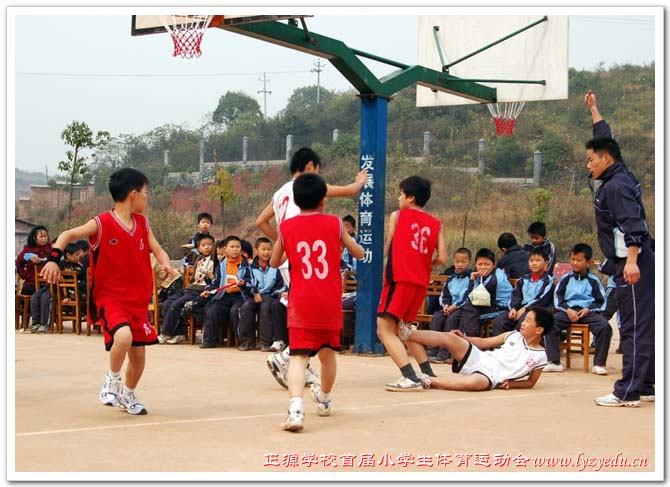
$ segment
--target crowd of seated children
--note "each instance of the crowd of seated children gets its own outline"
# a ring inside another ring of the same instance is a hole
[[[213,222],[213,218],[211,214],[204,212],[198,214],[196,220],[196,232],[189,241],[188,243],[181,246],[185,256],[183,260],[183,266],[186,267],[190,265],[193,265],[198,256],[197,253],[197,237],[204,234],[208,235]]]
[[[470,281],[467,293],[467,299],[463,306],[460,319],[461,323],[459,328],[466,336],[479,336],[479,329],[480,321],[490,319],[509,310],[509,302],[513,288],[506,275],[501,269],[495,268],[495,254],[489,248],[483,248],[478,250],[475,256],[475,271],[470,274]],[[480,285],[484,287],[488,295],[488,305],[485,300],[473,299],[483,294]]]
[[[176,344],[185,341],[184,325],[181,320],[184,307],[189,302],[197,298],[214,277],[214,260],[212,253],[215,238],[208,234],[201,234],[196,236],[197,257],[194,269],[192,281],[188,283],[185,288],[179,290],[165,300],[162,307],[163,321],[158,339],[160,343]]]
[[[554,268],[556,264],[556,260],[557,256],[555,246],[546,236],[546,225],[542,222],[537,221],[530,224],[527,231],[530,241],[529,243],[525,244],[524,249],[530,251],[534,248],[541,248],[547,256],[549,263],[547,272],[551,275],[554,275]]]
[[[459,328],[462,308],[466,301],[470,282],[471,251],[466,248],[458,248],[453,255],[453,263],[454,271],[446,281],[439,299],[440,310],[434,312],[430,324],[430,330],[437,331],[451,331]],[[446,347],[428,347],[427,352],[428,360],[432,363],[444,363],[451,357]]]
[[[26,243],[17,257],[15,264],[16,270],[19,276],[23,281],[23,285],[20,293],[26,295],[31,295],[36,291],[35,286],[35,265],[45,262],[51,250],[51,245],[47,228],[42,225],[38,225],[29,232]]]
[[[549,363],[544,372],[557,372],[564,371],[559,359],[559,334],[565,331],[571,323],[587,324],[594,337],[595,345],[594,364],[591,371],[595,374],[602,375],[607,375],[606,362],[607,356],[612,336],[612,329],[606,319],[599,314],[605,309],[605,292],[599,278],[589,271],[589,266],[592,262],[592,250],[590,246],[579,242],[571,250],[570,259],[572,268],[572,272],[566,274],[557,282],[554,298],[555,313],[554,318],[555,326],[554,331],[545,337],[545,346]]]
[[[255,350],[254,317],[258,313],[259,329],[259,337],[263,351],[281,350],[287,342],[287,329],[286,325],[284,307],[280,300],[281,293],[287,289],[278,269],[269,266],[269,262],[272,252],[272,242],[266,237],[259,237],[255,243],[256,255],[249,266],[245,266],[242,278],[244,283],[240,291],[244,300],[239,312],[238,343],[239,351]]]
[[[32,321],[31,333],[48,333],[51,320],[51,311],[53,300],[49,284],[44,286],[32,293],[30,301],[30,309]],[[77,243],[69,243],[65,248],[63,252],[63,256],[59,264],[60,269],[77,272],[78,276],[81,274],[81,266],[79,262],[82,252]],[[74,294],[68,294],[67,299],[75,300]]]
[[[224,239],[225,249],[225,257],[219,266],[217,274],[207,288],[201,293],[201,297],[207,299],[207,306],[204,313],[202,345],[199,347],[205,349],[218,347],[225,326],[231,326],[233,330],[237,331],[239,319],[239,310],[243,302],[239,285],[248,263],[241,255],[241,239],[236,236],[229,236]],[[232,286],[218,291],[215,291],[225,285]]]
[[[541,248],[535,248],[530,253],[528,260],[529,273],[519,278],[511,296],[509,312],[498,315],[494,320],[491,335],[496,336],[502,333],[516,329],[518,331],[530,307],[541,307],[549,310],[553,307],[554,291],[554,284],[553,277],[547,272],[548,262],[547,256]]]
[[[497,268],[502,269],[509,279],[517,279],[529,273],[528,262],[529,251],[521,247],[512,233],[506,232],[500,235],[498,239],[497,244],[503,255],[497,264]]]

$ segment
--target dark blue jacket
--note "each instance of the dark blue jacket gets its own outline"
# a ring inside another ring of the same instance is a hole
[[[446,282],[440,297],[439,299],[439,303],[442,307],[451,305],[453,304],[459,307],[463,306],[467,299],[467,293],[470,282],[469,276],[471,272],[469,268],[464,274],[452,274]]]
[[[602,273],[611,275],[615,273],[616,265],[627,258],[627,246],[638,246],[643,251],[651,251],[651,239],[648,231],[645,212],[642,201],[639,182],[624,164],[623,160],[619,160],[604,171],[600,178],[602,182],[595,195],[594,205],[599,245],[606,259],[601,266]],[[593,137],[613,137],[610,128],[606,121],[602,120],[593,125]]]
[[[526,250],[519,245],[512,245],[506,252],[498,262],[497,267],[504,270],[508,277],[509,278],[519,278],[529,273],[528,262],[529,251]]]

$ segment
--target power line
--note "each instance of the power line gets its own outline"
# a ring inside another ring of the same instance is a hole
[[[148,78],[167,77],[216,77],[239,76],[256,76],[260,74],[259,72],[231,73],[206,73],[198,74],[194,73],[184,74],[158,73],[147,74],[137,73],[73,73],[25,72],[21,71],[16,73],[17,75],[32,76],[78,77],[135,77],[139,78],[144,77]],[[278,75],[302,73],[310,73],[310,70],[296,70],[292,71],[287,71],[267,72],[267,74]]]

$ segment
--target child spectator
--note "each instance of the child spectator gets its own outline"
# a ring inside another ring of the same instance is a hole
[[[213,294],[206,309],[203,324],[203,339],[200,348],[205,349],[217,347],[224,324],[228,324],[237,334],[237,327],[239,319],[239,310],[243,301],[239,285],[248,264],[241,254],[241,239],[236,236],[230,236],[224,239],[226,257],[220,264],[218,278],[213,280],[210,286],[201,293],[201,297],[208,298]],[[228,284],[233,286],[224,290],[219,291],[214,294],[213,290]]]
[[[523,246],[525,250],[530,251],[534,248],[538,247],[542,249],[547,257],[549,264],[547,272],[553,276],[557,256],[556,255],[556,250],[554,244],[550,240],[546,238],[546,226],[544,222],[535,221],[529,226],[527,232],[531,241]]]
[[[213,277],[214,261],[212,254],[214,239],[210,234],[198,234],[196,238],[196,244],[199,257],[195,263],[192,281],[188,283],[185,288],[179,290],[165,300],[162,307],[163,321],[161,328],[161,333],[158,337],[159,344],[177,344],[182,342],[186,339],[181,318],[186,303],[195,299],[204,291],[207,284],[211,283]]]
[[[497,243],[498,247],[504,254],[497,264],[497,268],[502,269],[509,279],[517,279],[529,273],[528,261],[529,251],[522,248],[517,242],[515,236],[511,233],[502,233],[499,237]]]
[[[454,253],[454,272],[445,283],[443,290],[439,298],[440,309],[433,314],[430,325],[430,330],[437,331],[449,331],[457,329],[460,324],[461,309],[467,298],[467,292],[470,281],[471,251],[466,248],[459,248]],[[444,347],[429,347],[426,351],[430,362],[439,364],[445,363],[449,356],[448,350]]]
[[[512,293],[509,312],[498,315],[494,320],[491,336],[495,336],[514,329],[518,331],[530,307],[539,307],[551,309],[553,305],[554,282],[552,276],[547,273],[548,261],[544,251],[540,248],[535,248],[530,253],[528,260],[529,273],[519,279],[515,288]]]
[[[206,234],[209,235],[209,231],[213,223],[213,218],[211,214],[206,212],[202,212],[197,215],[197,230],[188,243],[181,246],[185,254],[183,261],[184,268],[190,265],[193,265],[197,257],[197,242],[196,242],[198,235]]]
[[[342,254],[341,269],[343,273],[346,270],[355,271],[356,269],[357,260],[349,253],[348,249],[344,248]],[[345,215],[342,219],[344,230],[356,241],[356,222],[355,218],[351,215]]]
[[[563,372],[563,367],[559,359],[559,334],[568,328],[571,323],[579,323],[588,324],[590,332],[594,335],[595,345],[594,364],[592,368],[593,373],[599,375],[607,375],[606,361],[612,335],[612,329],[606,319],[598,313],[605,310],[605,292],[599,278],[589,271],[589,266],[592,262],[592,249],[588,244],[579,243],[572,248],[570,258],[573,271],[563,276],[559,281],[556,287],[554,301],[556,311],[554,317],[556,327],[555,331],[547,336],[545,342],[549,363],[545,372]]]
[[[42,225],[38,225],[29,232],[26,243],[16,259],[16,269],[19,277],[24,280],[21,294],[27,295],[31,295],[36,291],[35,286],[35,265],[45,262],[51,250],[51,245],[47,228]]]
[[[253,254],[253,248],[250,242],[246,240],[242,239],[240,243],[241,243],[241,254],[245,261],[246,260],[250,265],[253,260],[254,255]]]
[[[447,255],[440,221],[423,210],[431,195],[431,181],[417,176],[411,176],[400,182],[399,209],[391,214],[386,247],[387,262],[384,274],[384,282],[377,313],[377,333],[385,348],[402,374],[401,378],[394,382],[385,384],[385,389],[391,391],[422,391],[423,387],[409,360],[407,352],[397,335],[399,321],[413,322],[424,300],[432,266],[446,264]],[[427,359],[419,364],[423,376],[433,374],[430,364]],[[437,257],[432,257],[437,250]]]
[[[272,254],[272,242],[266,237],[260,237],[255,241],[256,255],[250,266],[245,267],[245,273],[242,278],[244,282],[242,293],[244,301],[240,309],[240,318],[238,331],[239,337],[239,350],[244,351],[253,350],[255,346],[254,327],[254,316],[258,312],[259,330],[259,338],[264,352],[270,351],[274,341],[280,341],[280,326],[286,327],[284,323],[277,323],[277,317],[272,315],[272,305],[274,301],[279,299],[280,295],[285,289],[284,283],[279,270],[268,265]]]
[[[506,275],[502,270],[495,268],[495,255],[489,248],[482,248],[475,255],[475,271],[470,274],[471,281],[467,292],[468,298],[462,308],[460,329],[466,336],[479,336],[479,329],[480,321],[490,319],[509,310],[509,304],[513,288]],[[472,294],[481,283],[490,296],[489,305],[473,303]]]
[[[47,333],[49,329],[51,322],[52,294],[51,296],[50,286],[43,286],[32,295],[30,301],[30,308],[32,320],[32,324],[31,333]],[[65,246],[63,258],[58,265],[61,270],[68,270],[78,272],[82,269],[79,263],[81,251],[75,243],[70,243]],[[74,299],[74,294],[69,298]]]
[[[530,389],[536,384],[547,362],[547,355],[541,345],[542,338],[552,331],[553,319],[551,311],[539,307],[530,309],[521,325],[520,330],[504,333],[495,337],[485,338],[464,336],[458,329],[449,333],[415,330],[402,323],[401,338],[416,343],[431,346],[441,346],[447,348],[454,358],[452,365],[453,374],[443,377],[431,377],[426,380],[430,387],[438,389],[468,391],[481,391],[495,388],[510,389]],[[418,351],[417,360],[422,360],[426,353],[421,347]]]
[[[149,252],[153,252],[165,269],[171,272],[168,256],[155,239],[147,218],[143,214],[147,207],[148,180],[144,174],[132,168],[123,168],[110,175],[109,187],[114,203],[113,209],[95,217],[85,224],[61,233],[53,247],[41,274],[49,283],[58,280],[60,272],[57,263],[62,255],[62,250],[67,243],[85,237],[89,237],[92,249],[91,269],[93,301],[91,323],[101,321],[104,334],[106,350],[110,352],[110,366],[99,395],[102,404],[110,406],[117,405],[133,415],[147,414],[147,409],[137,398],[135,391],[145,367],[145,345],[159,343],[154,330],[147,321],[147,309],[151,298],[153,283]],[[121,369],[127,356],[128,360],[124,387],[121,375]]]
[[[288,259],[291,285],[288,306],[288,321],[290,353],[288,384],[290,402],[288,413],[282,424],[283,430],[298,431],[303,429],[304,415],[302,400],[307,365],[310,357],[317,355],[321,363],[322,385],[313,384],[310,389],[311,397],[316,403],[318,416],[329,416],[331,411],[330,394],[336,378],[336,351],[340,351],[340,333],[342,328],[340,263],[342,245],[346,247],[355,258],[363,258],[364,250],[343,229],[340,219],[336,216],[323,214],[327,189],[325,181],[317,174],[305,174],[298,176],[293,184],[294,201],[300,209],[300,214],[279,224],[278,237],[269,265],[279,267],[284,260],[284,252]]]

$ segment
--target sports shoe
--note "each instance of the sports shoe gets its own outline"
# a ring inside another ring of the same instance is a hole
[[[167,342],[167,341],[173,339],[171,338],[173,337],[162,334],[161,334],[157,337],[160,344],[163,344]]]
[[[267,366],[273,376],[278,383],[284,388],[288,389],[287,379],[288,363],[283,358],[281,352],[278,352],[267,356],[266,361]]]
[[[134,415],[144,415],[148,413],[144,405],[137,398],[134,391],[130,392],[124,387],[122,391],[119,395],[117,399],[117,405],[121,408],[126,410],[129,414]]]
[[[641,394],[640,397],[640,401],[643,402],[655,402],[655,393],[651,394],[647,394],[645,395]]]
[[[446,359],[436,356],[430,356],[429,355],[428,360],[431,364],[442,364],[446,363]]]
[[[608,373],[607,369],[603,366],[594,365],[591,370],[593,374],[600,375],[607,375]]]
[[[305,372],[305,387],[315,384],[320,386],[321,385],[320,378],[313,369],[312,369],[310,364],[308,362]]]
[[[299,431],[303,429],[304,417],[304,412],[297,412],[293,413],[289,411],[286,417],[281,424],[282,429],[288,431]]]
[[[402,342],[406,342],[414,331],[417,329],[416,323],[406,323],[402,320],[399,324],[399,329],[398,336]]]
[[[331,408],[331,402],[332,401],[328,400],[324,402],[318,399],[321,390],[320,386],[316,384],[312,384],[310,388],[310,395],[312,399],[317,405],[317,412],[318,416],[330,416]]]
[[[559,363],[560,364],[556,364],[551,362],[544,367],[543,371],[546,372],[563,372],[564,370],[563,365]]]
[[[431,383],[431,378],[428,374],[422,373],[418,376],[420,383],[424,390],[425,389],[430,389]]]
[[[102,404],[108,406],[114,406],[118,404],[118,396],[120,395],[122,387],[122,380],[115,380],[108,372],[105,376],[101,390],[99,395],[99,399]]]
[[[37,324],[33,324],[31,328],[31,333],[38,333],[41,326],[39,323],[35,323]]]
[[[274,341],[270,346],[270,351],[276,352],[280,352],[286,348],[286,345],[284,341],[278,340],[279,341]]]
[[[178,344],[185,341],[186,339],[185,335],[178,335],[166,340],[167,345],[168,344]]]
[[[620,399],[612,393],[605,396],[595,398],[595,403],[600,406],[609,407],[640,407],[640,400],[631,400],[625,401]]]
[[[41,325],[37,331],[37,333],[47,333],[49,330],[48,325]]]
[[[385,389],[389,391],[398,392],[420,392],[424,390],[424,388],[420,382],[415,382],[403,376],[395,382],[385,384]]]

